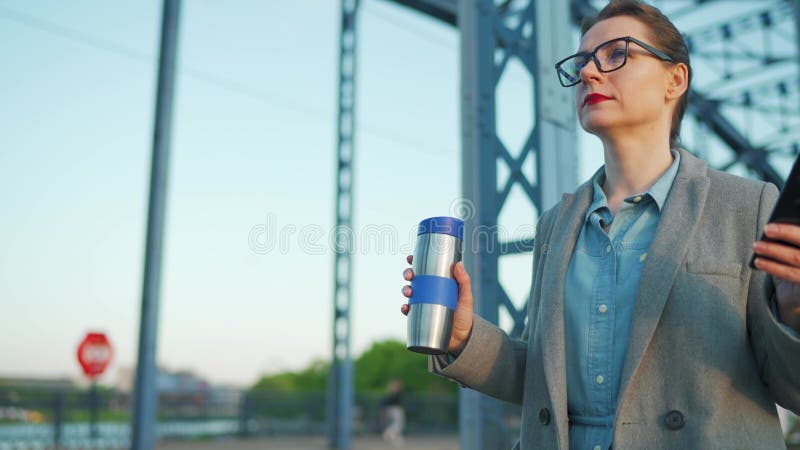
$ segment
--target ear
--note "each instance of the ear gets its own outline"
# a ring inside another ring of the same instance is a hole
[[[684,63],[677,63],[670,68],[667,75],[667,80],[666,99],[668,100],[680,98],[687,90],[689,85],[689,71],[687,65]]]

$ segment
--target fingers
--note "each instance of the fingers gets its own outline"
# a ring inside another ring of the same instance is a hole
[[[765,226],[765,233],[768,238],[783,242],[756,241],[753,245],[753,249],[757,256],[755,263],[756,267],[778,278],[800,284],[800,249],[783,243],[800,245],[800,226],[785,224],[778,224],[772,223]]]
[[[781,223],[769,223],[765,228],[765,232],[766,236],[772,239],[781,241],[798,246],[800,246],[800,226],[796,225]]]
[[[412,290],[410,286],[407,285],[402,287],[402,295],[408,298],[410,298],[412,293]],[[401,312],[402,314],[407,316],[410,310],[410,305],[408,304],[405,304],[401,305]]]
[[[464,267],[463,262],[458,262],[454,268],[454,276],[459,286],[458,301],[460,305],[464,302],[471,306],[472,302],[471,281],[469,275]]]
[[[800,248],[790,246],[775,242],[761,241],[754,242],[753,248],[754,252],[759,256],[767,257],[784,264],[800,268]]]
[[[464,267],[464,263],[460,261],[454,265],[453,270],[453,275],[456,280],[460,286],[463,285],[466,287],[471,287],[471,281],[469,276]]]
[[[795,283],[800,283],[800,268],[794,267],[764,258],[756,258],[754,263],[757,268],[774,276],[783,280]]]
[[[413,280],[414,274],[412,268],[408,268],[403,271],[403,276],[404,280],[409,281]],[[412,294],[412,288],[408,285],[403,286],[401,291],[403,296],[407,298],[410,298]],[[410,304],[402,304],[401,307],[401,314],[408,316],[410,309]],[[412,264],[413,259],[413,255],[408,255],[406,258],[408,264]]]

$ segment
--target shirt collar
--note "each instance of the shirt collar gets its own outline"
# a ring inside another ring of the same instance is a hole
[[[680,153],[672,148],[670,151],[673,157],[673,161],[665,173],[644,193],[634,195],[625,199],[626,202],[633,203],[636,197],[644,197],[648,196],[652,198],[660,211],[665,203],[674,180],[677,174],[680,161]],[[597,172],[593,178],[593,200],[587,211],[586,216],[587,221],[591,214],[599,209],[608,208],[607,199],[602,189],[602,185],[605,180],[605,170],[603,168]]]

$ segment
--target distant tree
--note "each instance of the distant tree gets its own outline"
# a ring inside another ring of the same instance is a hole
[[[324,391],[326,387],[327,378],[329,370],[329,363],[321,360],[314,360],[308,367],[296,372],[288,371],[272,375],[264,376],[250,389],[255,390],[272,390],[293,392],[302,391]]]
[[[355,362],[355,385],[356,391],[384,391],[391,380],[400,378],[404,384],[405,391],[410,393],[417,392],[453,392],[457,390],[457,385],[440,377],[430,374],[427,369],[427,356],[408,351],[405,343],[397,340],[390,339],[373,343]]]
[[[426,356],[411,352],[406,347],[405,343],[397,340],[390,339],[373,343],[354,363],[355,389],[359,392],[383,392],[392,379],[402,379],[406,392],[437,392],[444,393],[457,391],[457,385],[442,378],[428,373]],[[252,386],[251,390],[295,392],[322,391],[326,390],[328,373],[330,369],[330,362],[315,360],[305,369],[298,371],[288,371],[262,377],[257,383]]]

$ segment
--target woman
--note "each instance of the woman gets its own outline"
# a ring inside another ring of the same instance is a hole
[[[496,398],[522,404],[521,448],[569,449],[648,448],[784,448],[775,402],[798,413],[800,404],[800,249],[756,240],[764,229],[767,236],[800,246],[800,226],[765,226],[778,194],[774,185],[737,177],[709,169],[704,162],[677,147],[678,132],[687,101],[691,75],[687,47],[673,24],[654,7],[634,0],[613,1],[585,25],[578,53],[556,64],[560,82],[574,91],[580,125],[603,142],[605,163],[592,178],[541,217],[537,230],[533,280],[526,327],[521,340],[510,339],[504,332],[473,313],[469,276],[460,262],[453,270],[460,291],[448,356],[430,358],[430,370]],[[754,271],[747,264],[754,251],[758,257]],[[413,280],[413,272],[406,268],[404,279]],[[411,286],[404,286],[403,295],[411,297]]]

